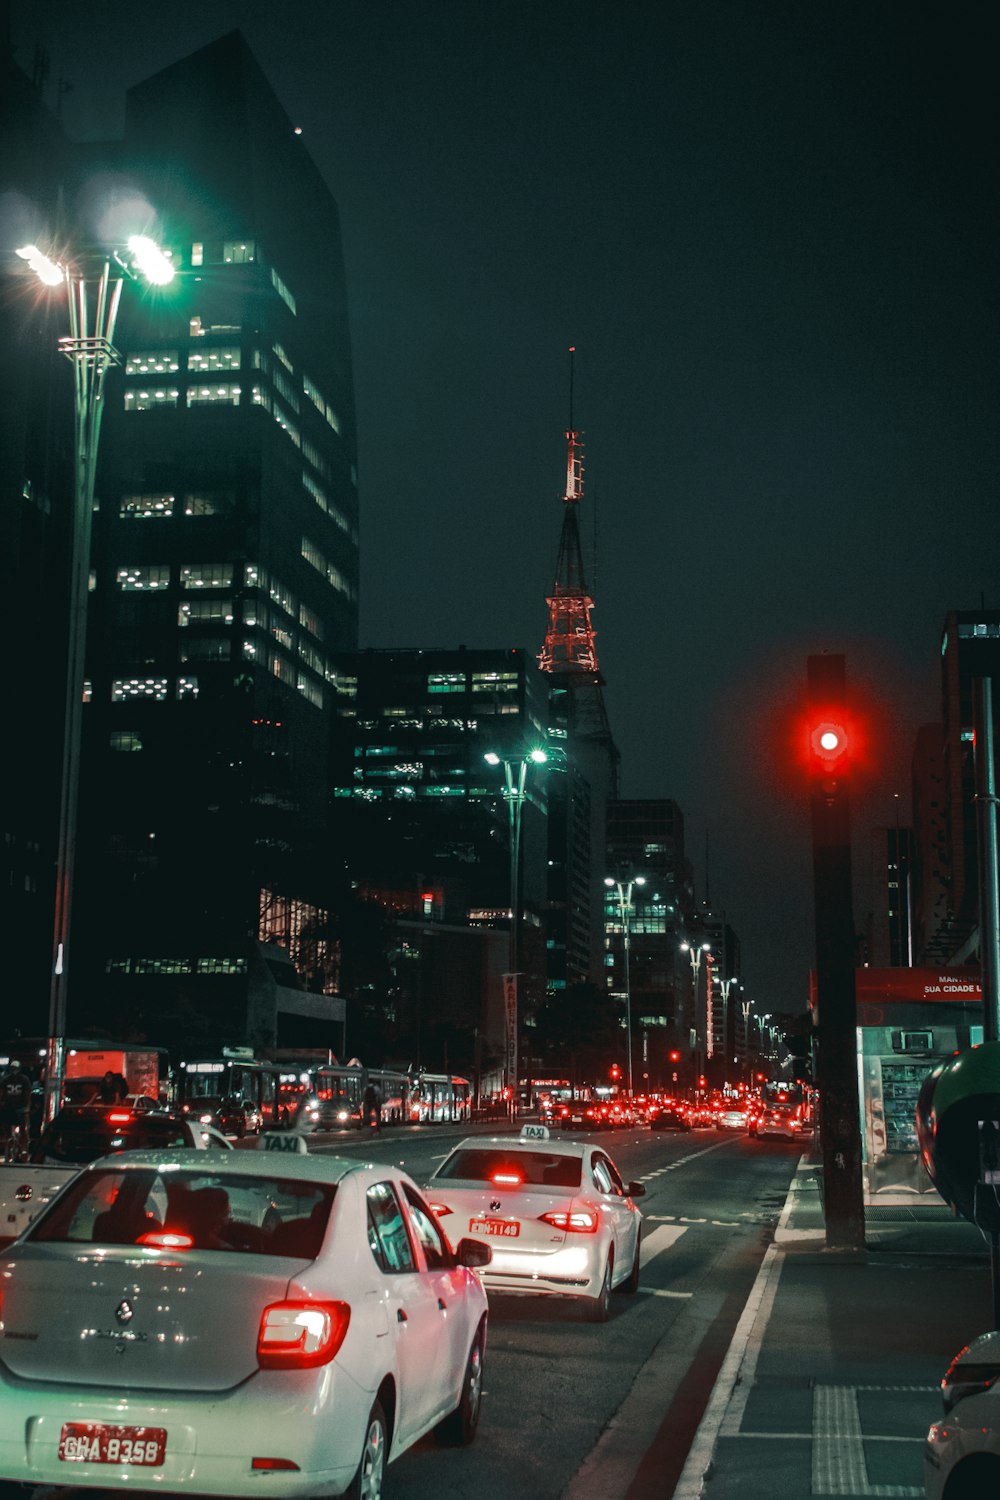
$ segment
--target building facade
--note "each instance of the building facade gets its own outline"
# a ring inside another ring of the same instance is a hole
[[[357,643],[359,558],[356,453],[350,347],[337,205],[240,33],[232,33],[135,87],[128,93],[124,141],[87,152],[91,197],[115,174],[103,221],[119,229],[145,203],[178,274],[167,288],[123,298],[118,337],[124,366],[110,382],[94,515],[78,874],[73,943],[79,983],[70,987],[70,1024],[97,1010],[109,1030],[136,1029],[169,1044],[179,1038],[271,1045],[282,1040],[282,1015],[306,1020],[316,1041],[337,1041],[340,1017],[336,952],[324,935],[329,887],[328,769],[338,690],[335,656]],[[304,990],[251,983],[266,945],[280,945],[293,959]]]

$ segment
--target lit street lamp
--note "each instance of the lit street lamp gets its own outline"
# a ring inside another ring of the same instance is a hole
[[[126,249],[97,253],[79,264],[61,264],[33,243],[15,251],[46,287],[67,286],[70,335],[59,338],[59,346],[74,368],[74,425],[73,504],[70,553],[65,710],[56,875],[53,948],[45,1106],[45,1118],[50,1118],[61,1098],[69,973],[69,950],[76,844],[93,498],[106,373],[122,359],[113,342],[123,281],[139,277],[154,285],[165,285],[175,274],[169,259],[147,236],[135,235],[128,240]]]
[[[606,887],[616,889],[619,913],[623,932],[623,973],[626,1010],[627,1050],[627,1071],[629,1096],[633,1094],[632,1030],[631,1007],[630,962],[630,918],[632,910],[632,894],[634,887],[646,885],[645,877],[636,876],[626,880],[606,877],[604,882]]]
[[[700,945],[690,943],[685,940],[680,945],[681,951],[687,952],[691,963],[693,979],[693,1018],[695,1023],[693,1040],[698,1057],[698,1076],[701,1072],[700,1061],[700,1028],[698,1024],[698,986],[699,974],[703,955],[711,951],[711,943],[705,942]],[[712,1002],[708,996],[706,1003],[708,1005]]]
[[[504,798],[507,802],[509,815],[510,887],[509,972],[505,977],[506,1069],[514,1112],[517,1107],[518,1077],[518,1032],[519,1022],[518,983],[520,916],[520,846],[522,810],[529,766],[546,764],[549,756],[542,748],[535,748],[520,756],[505,756],[493,751],[485,752],[484,759],[491,766],[503,765],[505,777]]]
[[[729,1001],[731,989],[733,985],[738,983],[737,978],[733,977],[728,979],[722,979],[718,980],[722,1001],[722,1049],[725,1056],[727,1046]]]

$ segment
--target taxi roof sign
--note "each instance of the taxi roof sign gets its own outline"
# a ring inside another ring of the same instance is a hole
[[[533,1140],[550,1140],[550,1130],[545,1126],[540,1124],[526,1123],[522,1128],[520,1134],[520,1139]]]
[[[284,1152],[294,1154],[308,1154],[308,1148],[305,1136],[299,1132],[291,1130],[268,1131],[258,1137],[258,1148],[267,1151]]]

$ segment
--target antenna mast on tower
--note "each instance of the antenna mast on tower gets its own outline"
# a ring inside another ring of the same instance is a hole
[[[549,619],[544,646],[539,658],[542,671],[568,679],[568,685],[600,685],[603,681],[600,672],[591,615],[594,603],[589,593],[585,577],[579,526],[579,507],[583,497],[583,479],[582,434],[573,426],[573,380],[575,347],[570,347],[570,418],[567,433],[566,485],[563,497],[564,515],[553,592],[547,599]]]

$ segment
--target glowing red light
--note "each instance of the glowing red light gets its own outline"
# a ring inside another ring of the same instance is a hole
[[[829,764],[837,760],[846,753],[848,746],[848,738],[846,730],[843,725],[833,720],[825,720],[813,726],[810,735],[810,744],[814,755],[824,763]]]
[[[500,1186],[519,1186],[523,1181],[523,1174],[511,1171],[498,1171],[493,1174],[491,1179],[494,1184]]]
[[[129,1110],[124,1112],[110,1112],[107,1118],[110,1123],[127,1123],[132,1119],[132,1115]]]
[[[137,1243],[151,1248],[166,1249],[189,1249],[194,1245],[194,1239],[190,1234],[176,1231],[159,1230],[147,1232],[140,1236]]]

